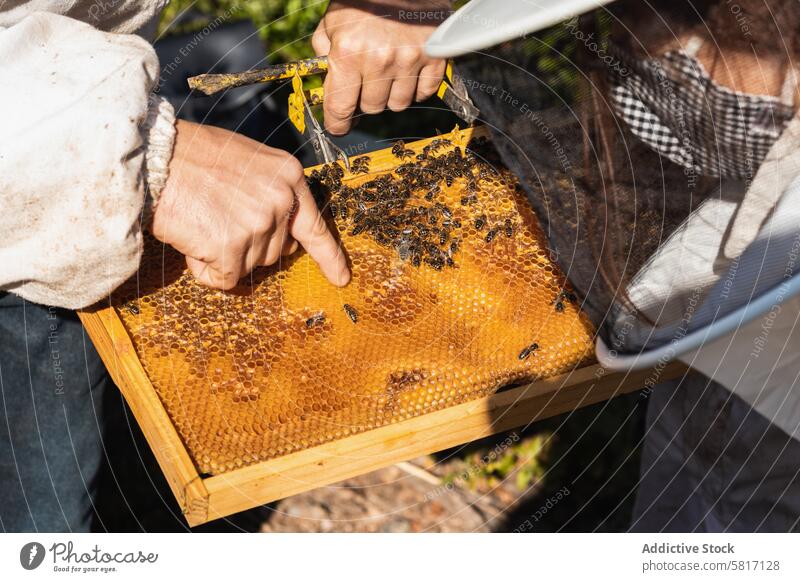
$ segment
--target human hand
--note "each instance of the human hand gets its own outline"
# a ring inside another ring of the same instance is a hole
[[[152,232],[156,238],[172,246],[185,255],[189,269],[200,284],[228,290],[254,268],[274,264],[283,255],[292,254],[300,242],[331,283],[340,286],[347,284],[350,278],[344,255],[323,219],[304,178],[302,166],[298,160],[284,151],[272,148],[230,131],[178,120],[173,157],[169,165],[169,177],[153,214]]]
[[[424,51],[424,43],[439,23],[449,15],[450,2],[442,0],[433,0],[412,2],[408,0],[375,0],[363,3],[348,0],[330,1],[327,11],[312,37],[312,44],[317,56],[328,55],[328,71],[324,84],[324,113],[325,127],[333,135],[347,134],[352,124],[352,116],[358,106],[363,113],[378,113],[387,108],[397,112],[406,108],[415,100],[422,101],[435,93],[444,75],[446,61],[428,57]]]

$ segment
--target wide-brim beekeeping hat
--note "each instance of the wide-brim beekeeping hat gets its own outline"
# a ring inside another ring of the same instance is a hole
[[[449,58],[480,50],[539,31],[614,1],[612,0],[472,0],[458,10],[439,26],[426,43],[426,51],[431,57]]]

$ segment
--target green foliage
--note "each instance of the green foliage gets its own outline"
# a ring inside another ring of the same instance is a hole
[[[489,454],[486,450],[481,450],[466,457],[444,479],[445,484],[461,484],[471,490],[488,491],[513,476],[516,487],[519,491],[524,491],[539,481],[545,473],[548,453],[552,440],[552,433],[544,432],[523,439],[505,448],[498,455],[487,458]]]
[[[246,19],[252,20],[269,48],[271,60],[277,62],[288,61],[315,56],[310,43],[310,38],[323,14],[327,5],[327,0],[172,0],[162,14],[159,33],[181,33],[199,30],[215,19],[234,21]],[[191,19],[182,25],[174,25],[175,18],[188,11],[196,11],[200,17]]]

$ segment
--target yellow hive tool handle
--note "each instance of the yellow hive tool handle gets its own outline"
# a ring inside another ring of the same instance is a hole
[[[447,59],[445,72],[444,77],[437,90],[436,94],[440,99],[444,99],[445,95],[447,91],[450,86],[447,82],[452,82],[452,61]]]
[[[322,103],[324,90],[321,86],[304,92],[300,75],[294,77],[292,81],[293,91],[290,95],[288,101],[288,115],[290,120],[300,133],[305,133],[305,114],[304,101],[308,101],[309,105],[313,106]]]
[[[187,82],[191,89],[198,90],[207,95],[212,95],[222,90],[254,84],[265,83],[285,79],[289,79],[297,76],[301,77],[324,73],[328,70],[328,60],[326,55],[277,65],[266,68],[235,73],[215,74],[204,74],[188,78]]]

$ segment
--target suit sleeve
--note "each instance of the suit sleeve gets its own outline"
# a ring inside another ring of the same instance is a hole
[[[75,19],[47,13],[33,13],[12,27],[0,29],[0,229],[0,289],[20,295],[33,302],[69,308],[81,308],[102,299],[137,270],[142,250],[141,221],[145,200],[163,187],[174,140],[174,112],[166,101],[151,94],[160,69],[153,47],[139,36],[103,32]]]

